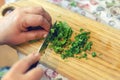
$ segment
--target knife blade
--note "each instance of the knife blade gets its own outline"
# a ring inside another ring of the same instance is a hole
[[[46,38],[45,38],[43,42],[38,49],[37,54],[38,54],[42,55],[45,51],[49,43],[50,33],[50,32],[52,28],[51,26],[50,29],[48,33]],[[39,63],[39,61],[37,61],[37,62],[30,66],[30,68],[26,71],[28,71],[36,67]]]
[[[40,44],[40,48],[39,46],[37,53],[43,54],[45,51],[49,43],[50,33],[50,31],[49,31],[47,36],[44,40],[42,44],[41,46]],[[50,28],[50,30],[51,30],[51,29]]]

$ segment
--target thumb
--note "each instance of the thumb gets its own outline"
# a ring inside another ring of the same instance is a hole
[[[14,65],[13,66],[11,69],[11,72],[15,72],[15,74],[17,70],[17,73],[25,73],[29,68],[29,67],[40,59],[40,55],[35,53],[36,54],[31,54],[28,56],[24,58],[19,61]],[[23,65],[22,67],[20,66]]]

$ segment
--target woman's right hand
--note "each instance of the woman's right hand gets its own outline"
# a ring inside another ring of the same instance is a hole
[[[33,68],[32,70],[28,71],[27,71],[31,65],[38,61],[40,59],[40,55],[38,54],[30,54],[30,55],[22,59],[12,66],[12,67],[8,73],[4,76],[3,76],[2,80],[40,80],[41,76],[42,78],[43,73],[42,69],[39,67]]]

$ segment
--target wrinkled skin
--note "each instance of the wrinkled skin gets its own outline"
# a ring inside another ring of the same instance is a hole
[[[50,16],[43,8],[39,7],[30,7],[28,8],[18,8],[16,9],[12,12],[4,17],[0,19],[0,32],[3,34],[0,34],[0,44],[8,44],[15,45],[31,40],[45,37],[48,32],[50,28],[51,22],[51,18]],[[27,31],[27,28],[30,26],[34,27],[36,26],[40,26],[44,29],[42,30],[37,30],[31,31]]]
[[[3,80],[40,80],[40,78],[41,78],[43,74],[43,70],[41,68],[37,67],[32,69],[33,70],[27,71],[32,64],[39,60],[40,56],[35,54],[32,54],[28,56],[23,59],[22,59],[15,64],[14,64],[10,70],[2,79]]]
[[[49,14],[41,7],[25,7],[23,8],[19,8],[15,9],[15,10],[4,17],[0,19],[0,44],[4,44],[15,45],[26,42],[30,40],[38,39],[39,38],[43,38],[47,35],[51,25],[51,18]],[[27,71],[29,68],[29,67],[40,59],[40,55],[38,54],[30,54],[30,55],[21,60],[14,64],[10,70],[2,79],[3,80],[40,80],[40,77],[41,79],[43,73],[42,69],[37,67],[32,69],[33,70]],[[34,27],[36,26],[40,26],[44,29],[40,30],[35,30],[29,31],[26,29],[30,26]]]

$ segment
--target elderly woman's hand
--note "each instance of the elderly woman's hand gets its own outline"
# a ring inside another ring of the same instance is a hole
[[[27,8],[25,7],[23,8],[19,8],[15,9],[15,10],[4,17],[0,20],[0,44],[9,44],[16,45],[27,41],[36,39],[46,37],[47,34],[50,28],[51,24],[51,18],[50,16],[43,8],[39,7],[31,7]],[[36,30],[28,31],[28,29],[27,28],[31,26],[33,27],[40,26],[44,29],[40,30]]]

